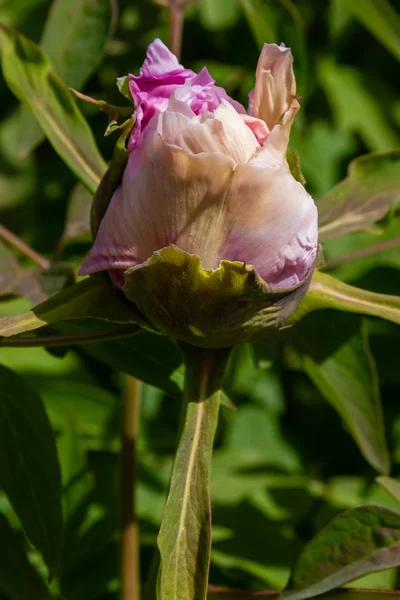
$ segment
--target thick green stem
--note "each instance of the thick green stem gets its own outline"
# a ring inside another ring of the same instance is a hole
[[[170,489],[158,539],[161,561],[158,580],[158,600],[204,600],[206,596],[211,546],[211,514],[209,490],[212,450],[218,420],[220,391],[229,353],[227,349],[218,350],[197,348],[184,344],[180,344],[186,367],[184,400],[186,404],[186,414],[172,472]]]

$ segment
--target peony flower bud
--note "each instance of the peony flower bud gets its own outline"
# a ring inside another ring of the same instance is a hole
[[[129,157],[120,186],[115,191],[100,226],[93,246],[80,271],[82,275],[108,270],[112,279],[138,307],[150,323],[165,334],[203,346],[227,346],[261,337],[272,327],[280,327],[295,309],[307,289],[317,256],[317,210],[312,198],[292,175],[287,164],[286,155],[292,122],[299,109],[290,49],[272,44],[264,45],[259,61],[248,113],[217,86],[205,68],[198,74],[184,68],[159,39],[150,45],[139,76],[129,75],[129,88],[135,108],[135,124],[128,143]]]

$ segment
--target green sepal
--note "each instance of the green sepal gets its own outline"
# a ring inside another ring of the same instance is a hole
[[[125,123],[123,127],[122,132],[114,148],[112,159],[109,167],[103,177],[93,199],[91,211],[91,228],[93,240],[96,236],[100,225],[115,190],[120,183],[128,160],[129,154],[126,145],[127,140],[134,124],[134,118],[130,118]]]
[[[132,117],[133,110],[132,106],[120,106],[112,105],[102,100],[97,100],[91,97],[81,93],[71,87],[70,89],[79,99],[91,104],[94,104],[100,110],[108,115],[108,125],[105,131],[105,136],[109,135],[115,131],[120,130],[124,130],[126,124]]]
[[[124,291],[128,299],[132,301],[152,326],[164,334],[200,347],[216,348],[229,347],[264,337],[272,330],[280,328],[293,312],[307,291],[311,275],[298,285],[287,288],[279,288],[266,284],[257,274],[254,267],[238,262],[222,261],[217,269],[208,271],[203,269],[198,256],[191,255],[174,246],[170,246],[152,254],[151,258],[139,267],[132,267],[125,272],[125,284]]]
[[[118,78],[117,79],[117,85],[118,89],[123,96],[131,102],[133,103],[132,95],[131,95],[129,87],[129,76],[123,76]]]
[[[293,177],[304,186],[306,184],[306,180],[303,173],[301,169],[300,158],[298,152],[288,148],[286,156],[287,163],[288,163],[290,171]]]

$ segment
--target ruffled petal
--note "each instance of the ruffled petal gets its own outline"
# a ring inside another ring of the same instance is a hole
[[[270,132],[280,122],[283,116],[289,109],[296,94],[296,83],[293,68],[293,59],[290,49],[274,44],[265,44],[262,50],[259,60],[256,72],[256,83],[252,100],[252,115],[265,121]]]
[[[195,114],[199,115],[207,111],[213,111],[224,101],[228,102],[237,112],[245,114],[246,112],[243,106],[238,102],[229,97],[225,90],[221,87],[215,85],[215,81],[209,73],[205,66],[198,74],[191,78],[188,78],[184,85],[177,87],[174,93],[176,99],[189,105]]]
[[[166,73],[184,69],[176,57],[160,39],[156,38],[147,48],[146,58],[140,70],[140,76],[145,77],[153,78],[161,75],[162,76]]]
[[[303,280],[315,262],[318,246],[317,210],[312,198],[294,178],[286,168],[276,169],[269,167],[260,168],[253,165],[238,165],[235,171],[226,205],[228,229],[226,241],[220,250],[220,257],[234,261],[240,261],[254,266],[259,274],[266,282],[281,287],[287,287],[298,283]]]
[[[246,163],[260,149],[260,145],[251,130],[247,127],[242,118],[229,103],[223,100],[221,104],[213,114],[208,112],[198,116],[191,116],[186,104],[173,98],[167,111],[159,115],[149,124],[149,128],[156,128],[166,142],[179,147],[191,154],[198,154],[202,152],[209,152],[222,153],[239,163]]]
[[[105,269],[123,269],[143,263],[157,250],[175,244],[189,253],[197,254],[201,259],[204,268],[214,268],[218,263],[218,251],[224,238],[225,221],[222,217],[226,194],[235,164],[233,160],[221,154],[202,153],[190,154],[177,147],[164,142],[157,131],[148,129],[140,146],[131,153],[123,178],[122,185],[114,195],[100,226],[98,234],[89,256],[84,262],[80,274],[88,274]]]
[[[291,128],[294,118],[300,107],[298,101],[294,98],[289,108],[284,115],[280,123],[276,125],[268,136],[261,151],[251,160],[251,164],[261,167],[284,168],[288,169],[286,162],[286,156],[290,135]]]
[[[128,145],[130,151],[134,149],[140,142],[143,130],[154,115],[166,110],[170,97],[176,88],[184,85],[187,80],[197,76],[193,71],[186,69],[180,64],[175,56],[158,38],[157,39],[148,46],[146,58],[140,70],[140,76],[130,75],[129,87],[135,109],[135,124]]]
[[[247,126],[253,133],[260,145],[263,146],[269,135],[269,131],[267,127],[265,122],[262,120],[247,114],[240,114],[241,117]]]

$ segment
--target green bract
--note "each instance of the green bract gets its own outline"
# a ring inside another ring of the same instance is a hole
[[[253,267],[239,262],[222,261],[217,269],[208,271],[202,268],[199,257],[189,254],[174,246],[170,246],[154,253],[150,259],[140,266],[128,269],[125,273],[125,284],[124,291],[128,299],[134,302],[149,323],[163,334],[202,347],[217,348],[228,347],[264,337],[272,330],[280,328],[293,312],[304,296],[310,283],[311,275],[298,285],[287,288],[278,288],[264,282],[257,274]]]

